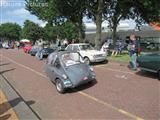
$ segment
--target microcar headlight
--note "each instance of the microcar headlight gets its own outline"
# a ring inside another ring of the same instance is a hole
[[[64,74],[62,75],[63,79],[67,79],[67,75]]]

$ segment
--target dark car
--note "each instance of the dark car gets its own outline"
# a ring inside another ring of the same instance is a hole
[[[155,53],[143,55],[137,58],[139,59],[137,60],[140,68],[141,68],[141,70],[147,71],[151,72],[158,73],[159,78],[160,80],[160,51],[159,53]]]
[[[39,51],[39,47],[37,46],[33,46],[31,50],[29,52],[30,55],[35,56],[38,51]]]
[[[49,48],[44,48],[40,50],[36,53],[36,57],[40,60],[41,60],[45,57],[46,57],[50,54],[56,50]]]
[[[85,63],[84,63],[83,59],[80,55],[79,53],[74,53],[65,51],[61,51],[59,52],[55,52],[51,54],[48,56],[47,61],[45,65],[45,70],[47,75],[55,84],[56,88],[59,93],[63,93],[67,88],[74,88],[78,86],[83,84],[90,83],[96,79],[95,72],[94,72],[92,67],[91,67]]]

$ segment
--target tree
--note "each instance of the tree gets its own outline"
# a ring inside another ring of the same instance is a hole
[[[1,24],[0,27],[0,37],[4,39],[11,40],[19,40],[21,31],[21,26],[17,25],[19,24],[13,23],[3,23],[5,24]]]
[[[36,4],[40,3],[38,4],[42,3],[41,0],[26,0],[26,9],[32,13],[30,14],[33,14],[37,16],[40,19],[47,21],[50,26],[62,24],[62,23],[67,21],[71,22],[77,27],[79,35],[79,39],[82,40],[83,40],[85,36],[84,34],[84,30],[83,23],[82,21],[85,10],[85,0],[54,0],[42,1],[47,3],[47,6],[42,7],[40,6],[33,6],[29,3],[35,2]]]
[[[95,46],[98,50],[99,49],[101,44],[101,35],[102,29],[101,31],[102,27],[102,22],[103,14],[108,7],[109,5],[109,1],[111,0],[87,0],[87,13],[88,17],[92,18],[93,20],[96,24],[96,31]]]
[[[37,24],[36,24],[33,22],[29,20],[27,20],[24,22],[24,26],[22,30],[22,37],[25,38],[30,39],[33,43],[37,42],[35,41],[39,39],[42,38],[43,34],[43,28],[41,27]]]
[[[110,3],[109,9],[106,10],[105,15],[105,19],[109,21],[109,26],[113,32],[112,37],[114,45],[115,45],[116,39],[116,33],[117,27],[120,21],[120,20],[129,19],[134,19],[137,24],[137,26],[141,26],[144,23],[148,23],[158,21],[160,20],[160,11],[159,9],[160,5],[158,4],[158,0],[151,0],[153,1],[147,0],[113,0]]]
[[[61,19],[58,13],[57,8],[55,2],[57,0],[25,0],[26,2],[26,8],[30,13],[35,15],[40,19],[46,21],[47,21],[50,26],[53,26],[53,22],[55,24],[61,21]],[[33,5],[34,4],[36,5]]]
[[[130,11],[132,7],[132,2],[129,0],[112,0],[110,3],[109,9],[106,9],[104,16],[104,19],[108,20],[109,24],[109,27],[112,31],[112,35],[113,43],[114,47],[116,42],[117,36],[116,37],[117,27],[120,21],[123,20],[131,18],[131,11]]]
[[[57,34],[58,28],[56,26],[52,26],[48,24],[44,27],[43,39],[48,41],[50,42],[53,41],[51,42],[56,42]]]
[[[56,2],[57,8],[57,10],[61,16],[66,18],[68,20],[66,21],[72,22],[72,25],[73,23],[75,27],[77,27],[79,39],[82,42],[83,41],[85,37],[85,33],[82,19],[83,19],[84,14],[86,10],[86,0],[57,0]]]
[[[78,39],[79,37],[79,33],[78,35],[79,28],[78,30],[77,26],[74,26],[76,25],[71,22],[66,22],[61,25],[60,26],[60,32],[59,36],[63,39],[67,38],[68,39],[72,40],[73,39]]]
[[[160,7],[159,0],[134,0],[134,1],[132,0],[133,7],[132,10],[133,14],[131,14],[135,17],[133,17],[135,20],[138,26],[139,25],[140,25],[144,23],[159,22],[160,20],[160,9],[159,9]]]

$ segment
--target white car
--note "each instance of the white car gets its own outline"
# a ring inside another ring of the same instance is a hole
[[[103,62],[107,61],[107,56],[105,52],[99,51],[94,49],[90,44],[84,43],[79,43],[77,44],[69,44],[66,48],[67,51],[76,52],[80,53],[80,54],[84,59],[84,61],[88,64],[95,62],[101,62],[105,61]]]

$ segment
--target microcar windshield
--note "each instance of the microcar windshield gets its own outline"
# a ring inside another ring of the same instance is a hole
[[[77,53],[66,53],[62,55],[62,59],[63,63],[67,66],[76,65],[74,64],[84,63],[82,57]]]

